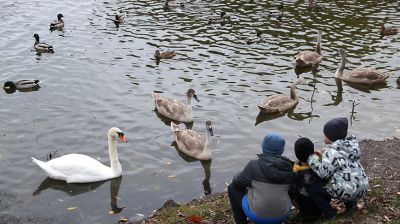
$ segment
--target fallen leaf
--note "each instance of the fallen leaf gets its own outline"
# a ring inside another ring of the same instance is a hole
[[[74,210],[75,210],[79,207],[70,207],[68,208],[67,209],[67,210],[71,211]]]
[[[57,199],[58,201],[63,202],[65,201],[62,199]]]
[[[196,215],[191,215],[187,217],[187,221],[196,223],[200,223],[202,220],[202,218],[200,216]]]

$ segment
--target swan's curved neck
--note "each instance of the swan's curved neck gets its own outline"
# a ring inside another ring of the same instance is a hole
[[[319,54],[320,56],[321,54],[321,40],[322,36],[321,32],[318,32],[317,40],[316,49],[315,47],[315,52]]]
[[[346,55],[344,54],[345,53],[341,54],[341,61],[340,65],[335,74],[336,79],[337,78],[341,78],[342,75],[344,70],[345,66]]]
[[[108,136],[109,154],[110,160],[110,164],[112,171],[117,172],[122,172],[122,168],[118,158],[118,153],[117,151],[115,137],[114,137],[109,134]]]
[[[211,150],[209,146],[210,146],[211,140],[211,133],[209,129],[207,127],[207,131],[205,145],[204,149],[203,154],[207,154],[211,153]]]
[[[192,97],[188,96],[187,97],[186,103],[187,107],[187,113],[188,111],[187,116],[189,117],[193,115],[191,115],[192,113],[192,104],[191,106]]]
[[[296,86],[302,81],[300,79],[298,80],[294,83],[292,85],[290,89],[290,97],[292,100],[296,100],[297,98],[297,96],[295,90]]]

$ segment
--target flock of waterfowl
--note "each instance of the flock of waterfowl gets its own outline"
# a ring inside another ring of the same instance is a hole
[[[43,169],[51,178],[64,180],[69,183],[78,183],[99,181],[120,176],[122,173],[122,168],[118,158],[115,140],[119,139],[124,142],[127,141],[124,134],[119,128],[113,127],[108,131],[108,140],[110,160],[111,167],[103,165],[95,159],[81,154],[70,154],[55,158],[45,162],[32,158],[33,162]],[[198,160],[212,160],[212,155],[210,145],[213,134],[212,126],[212,122],[207,120],[205,124],[207,133],[205,138],[193,130],[187,129],[182,129],[176,122],[188,123],[193,122],[192,98],[199,101],[198,97],[193,89],[189,89],[186,93],[186,104],[174,99],[162,96],[154,91],[152,94],[156,110],[158,113],[171,120],[170,127],[176,143],[180,151],[189,156]],[[376,84],[385,83],[389,75],[371,68],[359,68],[349,71],[345,71],[346,53],[344,49],[339,49],[341,60],[340,64],[335,74],[335,78],[348,82],[371,86]],[[282,113],[294,107],[298,104],[299,100],[295,90],[296,86],[300,84],[311,84],[300,78],[294,82],[290,88],[290,95],[278,94],[267,97],[263,102],[257,105],[261,113]],[[314,51],[300,51],[296,57],[296,67],[310,67],[317,66],[323,59],[321,51],[322,31],[318,29],[317,36],[317,43]],[[17,89],[21,91],[39,87],[39,80],[20,80],[15,82],[7,81],[4,85],[4,90]],[[40,41],[38,34],[34,34],[35,41],[34,46],[35,51],[39,53],[54,53],[54,48],[50,45]],[[176,55],[176,51],[166,51],[162,52],[156,50],[154,56],[156,61],[163,59],[171,59]],[[63,14],[57,14],[57,20],[50,24],[50,30],[62,30],[64,27]],[[230,17],[225,12],[221,12],[219,16],[208,19],[209,24],[216,23],[224,23],[229,21]],[[256,30],[256,35],[247,39],[247,44],[252,44],[264,41],[260,30]],[[124,14],[120,15],[116,15],[111,19],[118,28],[125,20],[127,15]],[[166,0],[164,7],[185,7],[184,3],[173,0]],[[397,29],[393,28],[385,28],[383,24],[380,31],[380,35],[392,35],[397,33]],[[274,16],[281,17],[284,15],[283,8],[283,4],[280,4],[277,11],[269,13],[269,16]],[[315,0],[309,0],[309,8],[318,11],[322,9]]]

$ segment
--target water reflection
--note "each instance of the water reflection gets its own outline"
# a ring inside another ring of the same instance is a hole
[[[342,87],[342,83],[341,79],[335,78],[336,86],[337,86],[336,97],[335,95],[331,95],[332,101],[334,102],[327,104],[323,105],[326,106],[332,106],[332,105],[336,106],[340,104],[340,101],[341,103],[343,99],[342,98],[343,89]]]
[[[39,195],[43,190],[51,189],[64,192],[70,196],[76,196],[96,189],[100,186],[107,182],[110,182],[110,213],[115,214],[120,213],[126,207],[118,207],[117,203],[119,190],[122,180],[122,175],[120,177],[105,181],[101,181],[97,182],[80,184],[69,184],[64,181],[52,179],[48,177],[40,183],[40,184],[37,188],[32,194],[34,197]]]
[[[204,179],[202,182],[203,187],[204,191],[204,194],[207,195],[211,194],[210,178],[211,176],[211,166],[212,160],[209,160],[205,161],[200,161],[204,171]],[[196,159],[187,155],[179,150],[176,141],[173,141],[171,145],[172,146],[174,147],[180,157],[187,162],[195,162],[200,160],[198,160]]]
[[[154,109],[154,111],[156,114],[159,119],[160,117],[160,119],[163,123],[169,127],[170,127],[172,121],[176,124],[178,125],[182,123],[182,122],[177,122],[179,121],[172,120],[166,117],[159,113],[157,109]],[[185,125],[186,129],[192,129],[194,123],[193,121],[189,123],[183,123]]]
[[[80,194],[95,190],[97,188],[103,184],[108,181],[102,181],[90,183],[78,184],[69,184],[64,181],[60,180],[56,180],[48,177],[47,178],[43,180],[37,188],[32,194],[34,196],[38,196],[43,191],[49,189],[51,189],[65,192],[67,195],[72,196],[76,196]]]

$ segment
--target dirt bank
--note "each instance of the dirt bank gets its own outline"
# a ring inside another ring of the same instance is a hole
[[[358,210],[346,215],[339,215],[337,219],[327,223],[364,223],[368,224],[385,223],[400,223],[400,172],[397,166],[400,161],[400,140],[396,138],[381,141],[365,140],[359,143],[363,151],[361,161],[370,179],[370,189],[368,195],[358,203]],[[209,195],[209,196],[200,199],[196,199],[188,203],[179,205],[169,201],[164,207],[159,209],[151,216],[141,221],[133,223],[165,224],[171,223],[201,223],[205,224],[222,223],[233,223],[232,215],[230,211],[230,207],[226,192]],[[341,205],[336,205],[338,211],[342,209]],[[318,220],[314,223],[324,223],[324,220]],[[293,223],[300,223],[295,220]]]

